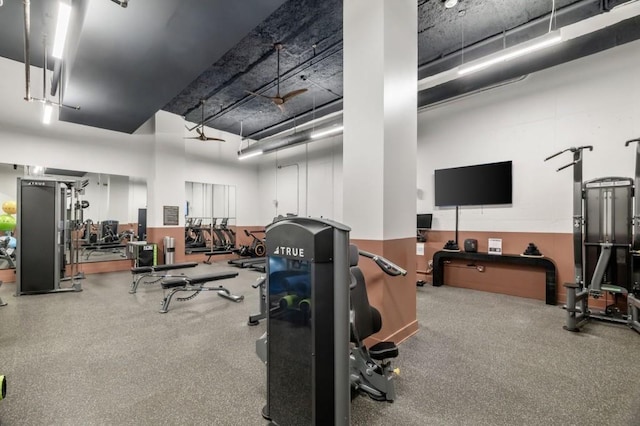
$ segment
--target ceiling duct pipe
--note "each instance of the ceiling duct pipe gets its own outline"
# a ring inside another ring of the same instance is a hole
[[[30,84],[30,18],[30,0],[23,0],[24,8],[24,45],[25,67],[25,100],[31,101]]]
[[[289,148],[293,146],[310,142],[321,138],[314,139],[313,135],[333,129],[336,129],[335,133],[326,136],[328,137],[341,133],[342,119],[342,115],[332,120],[325,122],[322,126],[306,129],[287,136],[264,139],[238,151],[239,156],[248,156],[253,153],[266,153],[281,149]]]

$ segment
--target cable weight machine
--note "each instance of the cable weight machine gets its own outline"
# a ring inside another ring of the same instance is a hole
[[[574,282],[564,284],[567,291],[567,319],[564,328],[569,331],[577,332],[591,318],[622,323],[640,332],[640,269],[638,265],[640,258],[640,198],[635,195],[636,188],[640,188],[640,144],[637,149],[635,179],[623,177],[607,177],[583,181],[582,168],[583,150],[593,151],[593,146],[574,147],[555,153],[544,160],[547,161],[566,152],[573,152],[573,161],[557,169],[557,172],[573,166],[573,226]],[[589,297],[598,299],[609,295],[613,296],[613,303],[607,305],[604,311],[591,311],[588,305]],[[627,312],[620,312],[619,303],[626,296]],[[633,139],[625,143],[626,147],[640,139]]]
[[[17,217],[16,236],[18,240],[16,270],[16,296],[28,294],[59,292],[77,292],[82,291],[80,280],[84,276],[78,271],[77,256],[77,234],[73,245],[73,231],[77,230],[79,219],[82,212],[83,204],[79,197],[87,183],[80,181],[75,182],[44,179],[17,178]],[[67,276],[66,248],[69,252],[70,276]],[[70,286],[66,287],[61,286],[62,281],[70,281]]]

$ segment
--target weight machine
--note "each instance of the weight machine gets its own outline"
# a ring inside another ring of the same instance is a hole
[[[364,345],[363,340],[381,329],[381,319],[379,311],[369,305],[364,277],[357,265],[359,256],[369,257],[386,273],[393,276],[406,275],[406,271],[383,257],[359,250],[353,245],[349,245],[349,227],[326,219],[288,217],[277,220],[267,227],[266,249],[268,257],[267,280],[257,283],[261,288],[261,314],[253,317],[254,322],[267,317],[267,333],[256,342],[256,352],[267,368],[267,403],[262,411],[263,417],[279,425],[348,425],[350,418],[350,400],[359,393],[365,394],[376,400],[392,402],[395,398],[394,377],[397,373],[388,362],[399,354],[394,342],[380,342],[370,348]]]
[[[566,330],[576,332],[591,318],[622,323],[640,332],[640,269],[638,265],[640,258],[640,199],[634,192],[640,188],[640,143],[636,153],[635,180],[624,177],[608,177],[595,179],[583,182],[582,168],[583,152],[593,150],[592,146],[573,147],[549,156],[546,161],[566,152],[573,152],[573,161],[557,169],[557,172],[573,166],[573,226],[574,282],[564,284],[567,291],[566,312],[567,310]],[[591,311],[588,304],[590,297],[598,299],[609,295],[613,296],[613,302],[607,305],[604,311]],[[621,300],[626,297],[626,312],[622,312],[619,307]],[[640,141],[640,138],[626,141],[625,146]]]
[[[16,237],[19,242],[17,246],[16,275],[16,296],[27,294],[76,291],[82,291],[79,279],[83,275],[77,271],[78,261],[78,239],[77,232],[73,243],[72,231],[76,231],[81,223],[82,203],[78,200],[86,183],[81,181],[73,182],[38,179],[29,179],[17,178],[17,215]],[[70,277],[66,275],[66,256],[65,251],[68,246],[69,250]],[[67,280],[71,282],[71,287],[61,287],[60,283]]]

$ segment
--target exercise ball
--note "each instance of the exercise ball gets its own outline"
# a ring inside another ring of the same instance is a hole
[[[8,214],[3,214],[5,215],[0,215],[0,232],[5,232],[9,231],[10,232],[14,230],[16,225],[16,218]]]
[[[7,214],[16,214],[17,210],[17,205],[15,201],[7,201],[2,204],[2,210]]]
[[[7,386],[6,383],[6,379],[4,375],[0,375],[0,401],[6,397]]]

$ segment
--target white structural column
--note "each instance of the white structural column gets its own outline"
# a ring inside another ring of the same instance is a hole
[[[343,159],[344,223],[352,227],[351,238],[377,241],[415,237],[417,127],[417,4],[411,0],[345,0],[344,5],[344,113]]]
[[[161,111],[155,115],[155,137],[152,156],[153,166],[150,173],[148,185],[147,227],[158,228],[163,227],[163,206],[179,206],[179,213],[180,225],[184,226],[185,184],[184,173],[185,165],[184,120],[179,116]]]
[[[344,5],[344,122],[343,145],[343,222],[352,228],[351,238],[360,248],[382,255],[408,270],[407,277],[388,277],[368,261],[361,262],[366,277],[370,303],[378,308],[383,318],[383,329],[370,339],[400,342],[417,332],[416,305],[416,262],[415,229],[417,198],[416,156],[417,152],[417,5],[415,0],[345,0]]]

